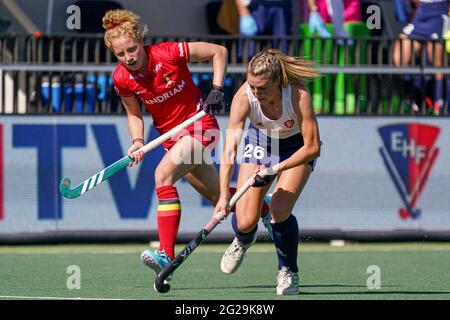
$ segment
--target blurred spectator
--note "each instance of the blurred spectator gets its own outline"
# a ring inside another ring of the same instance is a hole
[[[361,64],[366,63],[367,49],[367,40],[359,40],[359,46],[354,46],[353,37],[367,37],[371,32],[362,21],[361,0],[301,0],[300,5],[304,23],[300,24],[299,31],[300,35],[305,38],[303,49],[305,56],[324,64],[333,64],[343,66],[353,65],[356,61]],[[352,114],[356,112],[357,106],[361,110],[366,107],[366,75],[356,76],[340,72],[335,75],[326,75],[321,79],[315,81],[312,87],[313,103],[316,113]],[[337,38],[336,43],[340,45],[338,48],[334,48],[334,41],[326,40],[332,36]],[[319,39],[314,37],[319,35]],[[347,43],[347,47],[342,46]]]
[[[338,39],[338,44],[343,44],[343,38],[349,38],[349,34],[345,31],[344,26],[345,23],[354,22],[362,22],[361,7],[361,0],[306,0],[309,11],[309,19],[308,17],[309,28],[311,33],[317,32],[321,37],[326,38],[332,37],[330,33],[326,28],[325,24],[329,23],[333,23],[334,34]],[[347,41],[351,45],[352,43],[351,39]]]
[[[247,36],[262,35],[274,35],[283,36],[291,34],[291,0],[234,0],[239,14],[239,27],[240,33]]]
[[[445,48],[447,53],[450,53],[450,13],[450,9],[449,11],[449,15],[443,16],[444,20],[443,32],[443,36],[442,34],[445,44]]]
[[[309,29],[310,33],[312,33],[317,32],[320,36],[324,38],[328,38],[332,36],[331,35],[330,32],[326,29],[324,21],[321,15],[320,15],[318,7],[315,0],[310,0],[308,1],[309,13]]]
[[[248,7],[252,0],[247,1],[235,0],[239,15],[239,28],[240,34],[247,36],[255,36],[258,32],[258,28],[256,20],[251,14],[249,7]],[[264,16],[261,20],[262,24],[265,24],[266,20],[265,22]],[[263,8],[265,12],[264,4],[260,4]]]
[[[223,0],[220,6],[219,11],[217,17],[217,24],[219,28],[227,33],[232,35],[236,35],[240,34],[239,25],[240,16],[239,15],[238,9],[235,3],[236,0]]]
[[[416,58],[420,59],[420,53],[423,41],[429,41],[426,45],[426,58],[427,64],[439,67],[443,66],[444,49],[442,41],[443,23],[443,16],[447,16],[449,11],[449,0],[415,0],[412,4],[418,7],[410,23],[405,26],[394,46],[393,61],[396,66],[403,66],[410,65],[414,52]],[[438,114],[443,106],[444,96],[444,75],[436,72],[434,80],[434,101],[431,103],[435,113]],[[402,6],[404,1],[396,1],[396,8],[403,16],[406,11]],[[422,80],[416,77],[414,84],[419,92],[422,91]],[[413,105],[414,108],[418,111],[418,107]],[[412,80],[405,77],[408,82]]]
[[[218,16],[218,24],[225,30],[232,34],[238,30],[240,35],[248,36],[263,35],[286,36],[291,34],[291,23],[292,19],[291,14],[292,8],[292,4],[290,0],[224,0],[223,4]],[[288,48],[288,41],[277,41],[271,44],[274,47],[278,47],[287,54]],[[255,41],[248,41],[248,56],[253,56],[255,53]],[[239,47],[239,51],[238,55],[242,58],[243,52],[243,44],[240,40]],[[235,8],[231,8],[233,3]]]
[[[402,23],[406,23],[410,20],[406,17],[408,16],[407,11],[405,7],[404,2],[403,0],[394,0],[396,13],[397,20]]]

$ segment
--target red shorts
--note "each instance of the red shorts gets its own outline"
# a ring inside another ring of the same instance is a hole
[[[167,150],[170,150],[176,142],[184,136],[189,135],[193,137],[202,143],[206,147],[210,148],[212,151],[216,146],[220,137],[220,129],[217,121],[215,117],[211,115],[206,115],[201,119],[185,129],[178,135],[170,139],[163,143],[163,147]]]

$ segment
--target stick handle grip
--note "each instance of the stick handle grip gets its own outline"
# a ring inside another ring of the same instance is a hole
[[[260,174],[262,173],[258,172],[253,174],[250,178],[249,177],[241,187],[232,197],[229,201],[228,204],[229,208],[232,208],[236,203],[250,187],[254,184],[254,180],[257,174],[262,175]],[[274,166],[266,169],[268,174],[275,174],[279,171],[277,165]],[[219,222],[223,220],[226,216],[226,214],[221,212],[219,212],[215,217],[218,221]]]
[[[253,185],[255,176],[256,176],[256,172],[248,179],[247,180],[244,184],[232,197],[229,201],[228,204],[228,208],[232,208],[236,203],[251,186]],[[218,223],[223,220],[226,216],[226,213],[222,213],[220,210],[217,215],[213,217],[217,220]]]
[[[243,186],[236,192],[230,200],[229,203],[229,207],[232,208],[236,203],[251,186],[253,185],[256,174],[254,174],[248,179],[247,179]]]
[[[191,117],[174,128],[155,139],[150,142],[134,152],[132,153],[143,152],[144,154],[157,147],[163,143],[167,140],[177,135],[183,130],[192,124],[196,121],[202,118],[208,114],[203,110]]]

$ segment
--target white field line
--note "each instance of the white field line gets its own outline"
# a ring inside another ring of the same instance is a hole
[[[86,298],[76,297],[70,298],[72,297],[58,297],[38,296],[16,296],[4,295],[0,295],[0,299],[23,299],[44,300],[129,300],[127,299],[118,299],[98,298]]]

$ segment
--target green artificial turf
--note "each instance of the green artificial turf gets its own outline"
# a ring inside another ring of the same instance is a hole
[[[300,294],[296,296],[277,296],[275,292],[277,269],[277,262],[272,243],[255,244],[248,252],[244,262],[238,272],[230,276],[220,272],[220,259],[227,245],[204,244],[197,248],[176,272],[169,292],[165,294],[156,293],[153,289],[154,273],[142,264],[139,258],[140,252],[146,248],[146,244],[101,245],[0,246],[0,299],[46,299],[50,298],[123,299],[231,300],[238,299],[252,300],[317,299],[323,300],[388,299],[450,299],[450,244],[440,243],[358,244],[347,244],[342,247],[333,247],[328,244],[301,244],[298,260],[300,271]],[[376,266],[380,272],[380,289],[371,289],[367,287],[368,278],[372,275],[370,266]],[[70,266],[78,266],[80,273],[80,289],[69,289],[73,273],[68,273]],[[177,245],[176,252],[180,251],[184,245]]]

